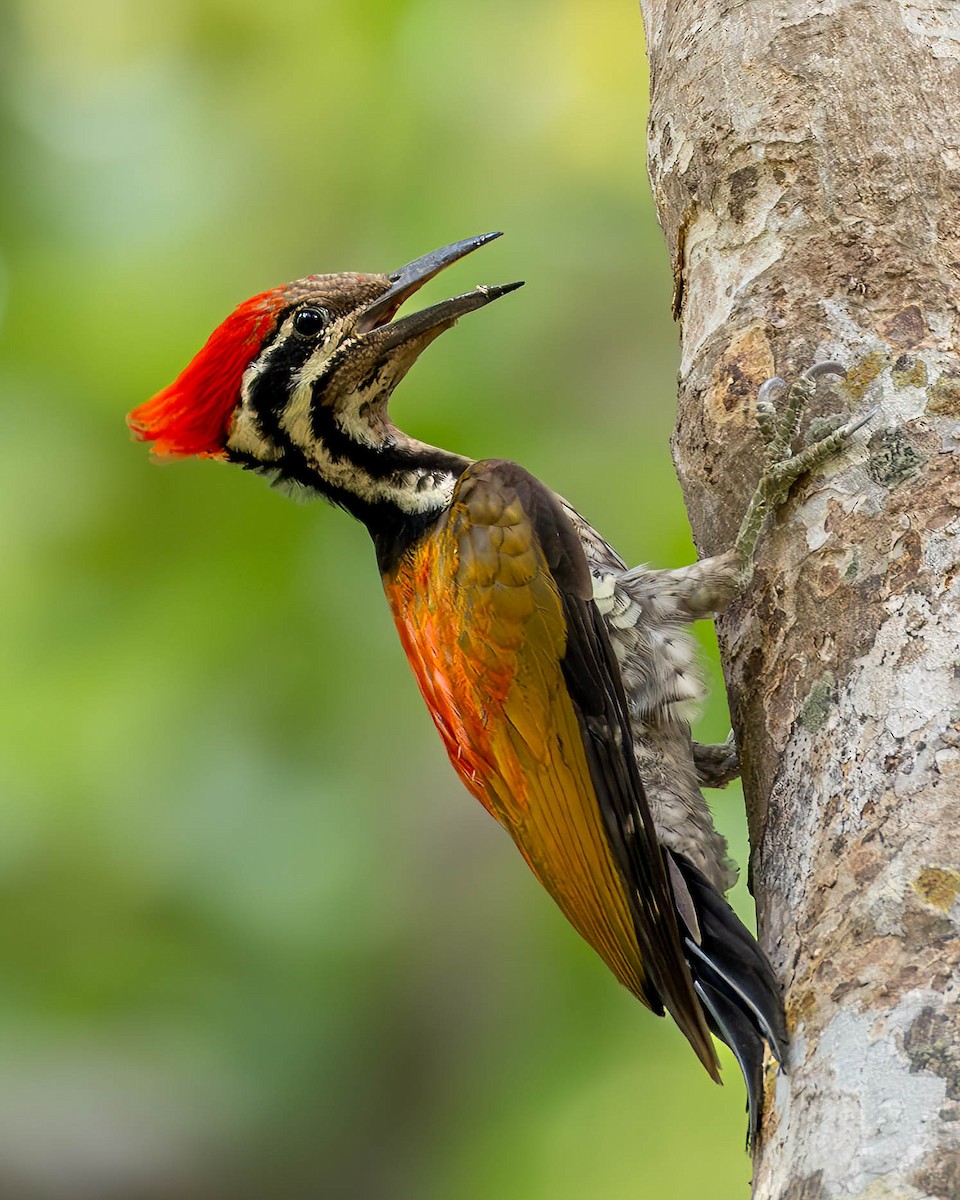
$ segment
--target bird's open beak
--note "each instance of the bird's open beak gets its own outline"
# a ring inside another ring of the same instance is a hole
[[[498,298],[522,286],[522,281],[493,286],[481,286],[390,323],[402,304],[443,269],[501,235],[498,231],[467,239],[441,248],[415,260],[389,275],[391,287],[363,310],[355,331],[362,336],[377,329],[379,348],[387,351],[401,345],[417,341],[429,334],[435,335],[453,325],[460,316],[483,307]]]

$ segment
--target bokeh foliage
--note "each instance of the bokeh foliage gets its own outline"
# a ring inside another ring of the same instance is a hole
[[[362,530],[332,510],[292,505],[252,477],[204,462],[157,468],[128,440],[122,414],[168,381],[232,305],[249,294],[309,271],[390,269],[433,246],[493,227],[509,232],[427,293],[525,277],[527,288],[463,323],[430,350],[397,395],[395,415],[414,434],[468,454],[515,457],[573,500],[631,559],[678,566],[693,554],[668,451],[677,338],[669,317],[669,270],[644,171],[646,81],[639,14],[630,0],[352,0],[290,0],[277,7],[251,1],[10,0],[0,12],[0,285],[0,471],[4,677],[0,726],[0,1195],[22,1198],[347,1197],[368,1200],[624,1200],[740,1195],[747,1179],[742,1086],[729,1054],[723,1092],[712,1086],[674,1028],[645,1014],[565,925],[507,841],[455,781],[401,655]],[[744,862],[740,796],[731,791],[715,806]],[[722,698],[704,715],[703,736],[725,736]]]

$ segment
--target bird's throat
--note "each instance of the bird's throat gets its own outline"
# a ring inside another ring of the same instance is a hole
[[[233,460],[270,478],[272,486],[296,496],[307,497],[319,496],[350,513],[365,525],[374,541],[381,569],[385,570],[449,508],[458,479],[472,460],[413,440],[395,430],[396,436],[376,447],[358,442],[340,443],[336,452],[320,441],[302,448],[288,443],[275,461],[268,463],[240,454],[230,454]]]

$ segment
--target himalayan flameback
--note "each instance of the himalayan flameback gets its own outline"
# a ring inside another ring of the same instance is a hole
[[[228,316],[175,381],[129,415],[130,428],[160,456],[201,456],[239,464],[294,492],[324,498],[360,519],[371,534],[388,602],[416,679],[455,769],[466,786],[504,828],[565,916],[627,988],[654,1013],[670,1012],[712,1078],[720,1081],[713,1034],[733,1048],[747,1083],[750,1137],[759,1123],[765,1045],[782,1064],[787,1042],[780,990],[766,956],[723,898],[736,874],[699,788],[724,782],[737,773],[733,748],[699,746],[691,740],[686,708],[701,692],[686,625],[723,609],[743,588],[762,521],[799,476],[841,448],[857,421],[794,455],[790,447],[816,374],[843,372],[836,364],[820,364],[792,386],[771,379],[758,394],[758,422],[767,450],[765,469],[733,549],[680,570],[631,569],[568,503],[514,462],[474,461],[415,440],[390,422],[389,396],[425,347],[458,319],[521,286],[480,287],[396,320],[399,307],[440,270],[497,236],[493,233],[447,246],[390,274],[313,275],[253,297]]]

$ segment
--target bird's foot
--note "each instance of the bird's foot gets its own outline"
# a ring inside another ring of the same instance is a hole
[[[777,376],[762,383],[757,396],[757,421],[765,447],[766,464],[737,536],[735,547],[744,566],[745,582],[750,572],[754,549],[766,515],[785,501],[794,483],[804,474],[816,468],[841,451],[854,433],[871,420],[878,410],[874,408],[861,417],[853,418],[819,439],[811,442],[795,453],[792,446],[798,434],[803,413],[815,390],[817,379],[830,375],[845,377],[846,370],[837,362],[825,361],[813,365],[791,384]]]
[[[714,744],[693,743],[693,757],[700,787],[723,788],[740,775],[739,757],[734,735],[732,729],[724,743]]]

